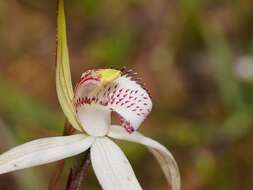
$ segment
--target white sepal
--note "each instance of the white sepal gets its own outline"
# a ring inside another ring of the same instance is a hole
[[[172,155],[167,149],[167,148],[156,141],[150,138],[144,136],[138,132],[134,132],[131,134],[127,133],[122,127],[118,126],[111,126],[110,129],[108,136],[117,139],[130,141],[142,144],[147,146],[157,159],[161,166],[166,177],[166,179],[171,185],[173,190],[180,190],[180,175],[178,167],[176,162]]]
[[[7,173],[12,171],[40,165],[56,161],[79,154],[83,152],[89,148],[94,141],[94,137],[87,137],[81,133],[77,135],[66,136],[60,137],[54,137],[44,138],[32,141],[16,147],[6,152],[0,156],[0,174]]]
[[[91,159],[93,168],[100,184],[104,190],[140,190],[142,189],[139,183],[129,162],[125,155],[119,147],[107,137],[97,138],[95,142],[91,148]]]

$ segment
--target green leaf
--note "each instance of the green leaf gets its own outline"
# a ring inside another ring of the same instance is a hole
[[[68,49],[67,43],[66,30],[65,16],[64,9],[64,2],[63,0],[59,0],[58,3],[57,27],[57,43],[56,62],[57,66],[56,71],[56,88],[59,101],[64,113],[71,125],[75,128],[80,131],[82,131],[82,128],[76,118],[73,105],[72,103],[73,97],[73,90],[71,78]]]

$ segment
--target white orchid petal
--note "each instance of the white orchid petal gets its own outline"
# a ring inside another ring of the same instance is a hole
[[[120,77],[115,77],[109,82],[104,83],[104,81],[98,73],[100,73],[100,70],[91,70],[84,73],[81,78],[79,82],[77,83],[75,92],[74,103],[78,117],[81,123],[84,121],[80,118],[85,114],[81,113],[83,106],[86,110],[93,107],[89,105],[99,105],[105,108],[109,111],[115,111],[120,117],[121,122],[128,132],[132,132],[137,129],[147,116],[150,112],[152,108],[152,104],[151,99],[148,93],[138,81],[133,78],[129,72],[122,72]]]
[[[75,89],[74,104],[76,111],[76,115],[84,130],[86,132],[90,135],[95,136],[105,136],[108,131],[110,124],[111,118],[110,113],[111,115],[111,111],[107,108],[99,104],[94,103],[99,100],[97,98],[95,101],[95,96],[100,89],[100,87],[102,83],[98,78],[95,71],[91,70],[84,73],[81,78],[77,84]]]
[[[107,109],[99,105],[85,105],[87,106],[82,106],[77,113],[77,115],[85,131],[86,132],[91,135],[94,136],[104,136],[108,133],[109,127],[111,123],[111,118],[110,114],[111,114],[110,110]]]
[[[119,147],[107,137],[102,138],[97,138],[95,142],[91,148],[91,159],[94,170],[99,182],[104,190],[140,190],[142,189],[127,158]]]
[[[180,190],[180,175],[178,167],[176,162],[171,153],[164,146],[150,138],[144,136],[138,132],[135,132],[131,134],[129,134],[119,126],[111,126],[110,129],[108,136],[117,139],[125,140],[134,142],[142,144],[147,146],[157,159],[161,166],[168,182],[169,183],[171,184],[173,190]]]
[[[87,137],[82,134],[67,136],[59,137],[54,137],[44,138],[32,141],[16,147],[0,155],[0,174],[1,174],[30,167],[36,166],[56,161],[69,157],[79,154],[83,152],[89,148],[94,141],[94,137]]]

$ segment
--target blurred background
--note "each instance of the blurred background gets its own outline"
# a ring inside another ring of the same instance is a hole
[[[66,3],[68,35],[73,83],[77,81],[81,73],[91,68],[119,68],[126,66],[135,70],[147,85],[153,97],[154,105],[153,111],[140,129],[145,134],[163,143],[173,154],[179,165],[182,177],[182,190],[235,190],[240,189],[249,190],[253,189],[253,23],[252,0],[146,0],[128,0],[124,1],[110,0],[73,0]],[[56,3],[51,0],[0,0],[0,153],[18,144],[42,137],[61,135],[65,120],[56,97],[55,84],[55,33]],[[168,188],[159,165],[145,147],[131,143],[119,142],[128,157],[142,185],[145,190],[164,190]],[[56,165],[56,163],[0,176],[0,190],[41,190],[46,189]],[[83,189],[100,189],[91,167],[83,183]],[[69,170],[73,163],[73,159],[68,159],[59,189],[63,189]]]

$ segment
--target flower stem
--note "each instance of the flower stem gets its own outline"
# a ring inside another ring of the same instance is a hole
[[[58,184],[58,183],[64,168],[65,162],[64,160],[59,160],[61,161],[58,161],[55,169],[52,175],[51,179],[49,183],[48,190],[55,190],[60,188],[57,188]],[[64,127],[63,136],[64,134],[64,136],[73,134],[75,130],[68,122],[69,121],[66,121]]]
[[[82,182],[87,171],[89,165],[91,161],[90,158],[90,150],[88,150],[80,156],[77,160],[76,162],[76,166],[72,169],[71,170],[69,175],[67,184],[65,188],[65,190],[76,190],[80,189]]]

